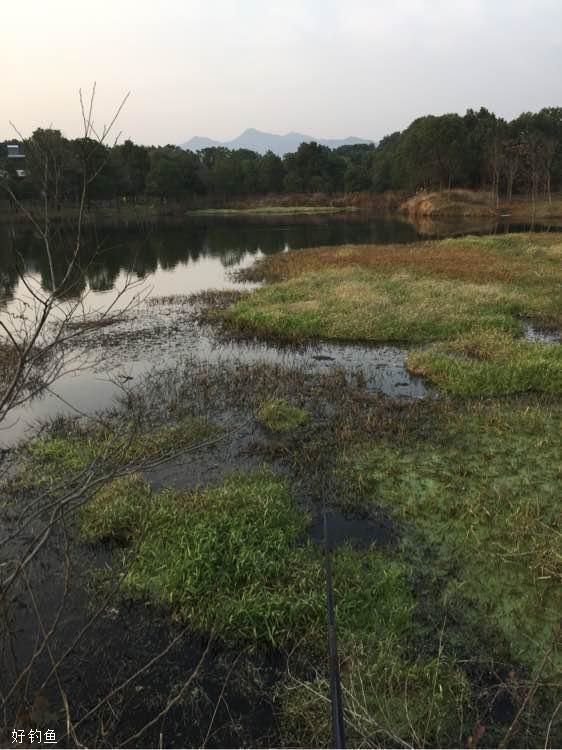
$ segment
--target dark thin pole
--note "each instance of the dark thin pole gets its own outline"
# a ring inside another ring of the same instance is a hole
[[[345,748],[345,738],[342,703],[341,686],[338,658],[337,641],[332,580],[331,549],[329,539],[327,514],[325,504],[323,511],[325,564],[326,578],[326,596],[330,676],[331,709],[332,717],[332,738],[334,748]]]

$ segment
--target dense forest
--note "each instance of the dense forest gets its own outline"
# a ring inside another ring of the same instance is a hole
[[[470,109],[464,114],[427,115],[414,120],[406,130],[385,136],[378,144],[345,146],[333,150],[315,143],[302,144],[297,151],[280,158],[271,152],[261,155],[246,149],[207,148],[194,153],[175,146],[149,147],[137,145],[130,141],[109,147],[88,139],[67,140],[57,129],[38,129],[22,146],[26,159],[8,159],[8,144],[18,144],[17,139],[0,143],[0,177],[19,199],[38,199],[44,196],[44,174],[49,173],[48,196],[56,206],[70,205],[79,199],[84,172],[90,177],[88,196],[91,201],[188,201],[197,197],[216,201],[275,193],[340,193],[400,191],[459,188],[486,189],[509,200],[514,194],[549,197],[552,191],[562,190],[562,107],[553,107],[534,113],[527,112],[508,122],[483,108],[478,111]]]

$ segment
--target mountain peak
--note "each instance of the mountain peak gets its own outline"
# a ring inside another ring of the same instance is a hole
[[[344,139],[327,139],[317,138],[296,132],[292,132],[282,135],[270,133],[251,128],[247,128],[236,138],[229,141],[217,141],[209,138],[197,136],[182,144],[181,147],[188,150],[196,151],[207,147],[220,146],[232,149],[238,149],[243,148],[256,151],[261,154],[271,151],[279,156],[296,151],[301,144],[314,141],[320,144],[335,148],[346,145],[351,145],[364,143],[370,145],[373,141],[352,136]]]
[[[243,132],[240,137],[248,135],[267,135],[267,134],[254,128],[248,128],[243,131]]]

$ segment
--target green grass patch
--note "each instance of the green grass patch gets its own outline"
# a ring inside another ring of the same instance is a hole
[[[383,442],[350,452],[342,470],[355,481],[357,490],[374,505],[388,508],[395,516],[410,524],[438,553],[441,558],[453,562],[457,572],[447,580],[447,596],[458,600],[475,621],[487,622],[501,632],[512,648],[512,658],[536,669],[547,654],[545,670],[551,673],[562,666],[556,644],[562,603],[562,559],[560,555],[560,489],[562,482],[560,439],[562,432],[562,410],[560,405],[522,407],[513,403],[485,403],[454,412],[433,441],[397,447]]]
[[[144,536],[146,525],[145,521],[150,511],[152,500],[152,494],[149,486],[139,474],[118,478],[103,486],[95,495],[93,500],[83,506],[81,510],[80,527],[82,539],[87,542],[91,543],[110,540],[120,545],[128,544],[137,536]]]
[[[342,687],[347,746],[352,747],[445,747],[463,745],[470,730],[471,690],[466,676],[448,660],[440,656],[430,659],[409,661],[403,657],[403,643],[389,635],[381,640],[369,639],[345,642],[342,675]],[[296,682],[284,687],[281,702],[283,712],[282,737],[285,746],[332,747],[330,715],[330,688],[328,678],[320,674],[310,682]]]
[[[411,372],[426,377],[445,392],[457,395],[501,395],[524,392],[562,393],[562,348],[524,341],[524,318],[555,329],[562,326],[562,244],[555,235],[509,235],[460,238],[408,246],[355,246],[299,251],[264,259],[248,275],[255,280],[262,279],[271,282],[214,314],[235,332],[300,342],[311,339],[361,341],[376,344],[392,343],[406,346],[433,345],[428,350],[410,352],[408,362]]]
[[[103,488],[82,511],[82,537],[90,542],[110,539],[131,544],[124,586],[131,596],[145,598],[169,608],[174,616],[188,621],[197,629],[208,633],[211,629],[230,641],[266,642],[277,646],[297,643],[304,639],[313,651],[322,650],[325,610],[322,557],[316,545],[302,543],[310,519],[293,502],[285,483],[265,469],[251,475],[234,475],[219,486],[191,492],[164,491],[154,495],[138,475],[117,480]],[[337,551],[334,567],[338,605],[338,621],[342,636],[392,632],[403,637],[409,629],[412,602],[403,567],[373,550],[356,552],[345,546]]]
[[[455,339],[449,342],[435,344],[426,350],[410,352],[407,359],[408,370],[413,374],[423,376],[443,391],[455,396],[504,395],[531,392],[554,394],[562,394],[562,346],[527,342],[499,332],[487,331]]]
[[[292,431],[307,424],[310,420],[310,415],[307,410],[294,406],[283,400],[276,399],[263,402],[260,407],[257,414],[258,421],[269,430],[279,433]]]
[[[24,471],[35,484],[51,484],[70,477],[83,471],[92,465],[117,466],[148,460],[193,446],[211,436],[216,430],[203,420],[188,417],[172,425],[167,425],[149,430],[139,430],[127,425],[111,427],[78,428],[64,435],[52,434],[32,441],[27,448],[27,460]]]
[[[324,669],[327,646],[324,572],[322,552],[315,544],[303,542],[310,518],[294,504],[285,483],[265,468],[250,475],[233,475],[221,485],[190,492],[163,491],[155,495],[139,476],[120,479],[102,489],[82,511],[82,537],[90,542],[112,539],[129,545],[129,554],[117,556],[125,566],[124,591],[131,597],[152,601],[200,632],[213,631],[231,644],[270,645],[291,651],[298,661],[311,662],[319,676],[311,681],[284,681],[277,696],[283,713],[284,739],[291,744],[329,744],[328,684]],[[407,567],[374,548],[359,550],[344,545],[335,551],[333,565],[337,622],[349,724],[354,742],[398,736],[410,741],[417,737],[436,743],[459,733],[459,719],[470,703],[467,682],[460,671],[442,657],[409,656],[415,606]]]
[[[360,340],[375,343],[394,342],[416,344],[447,339],[465,334],[477,328],[519,334],[522,329],[517,317],[546,302],[534,300],[526,291],[497,283],[479,284],[417,276],[409,272],[382,274],[359,268],[345,268],[339,271],[330,270],[309,274],[259,289],[244,298],[223,313],[227,321],[241,330],[271,335],[287,339],[316,338],[343,340]]]

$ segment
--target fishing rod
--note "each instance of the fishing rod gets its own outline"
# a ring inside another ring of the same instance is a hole
[[[326,504],[326,484],[324,479],[323,486],[323,515],[324,549],[326,589],[326,601],[328,636],[330,683],[332,734],[333,747],[338,749],[345,748],[345,731],[343,715],[343,708],[337,644],[337,640],[332,573],[332,550],[329,538],[329,528]]]

